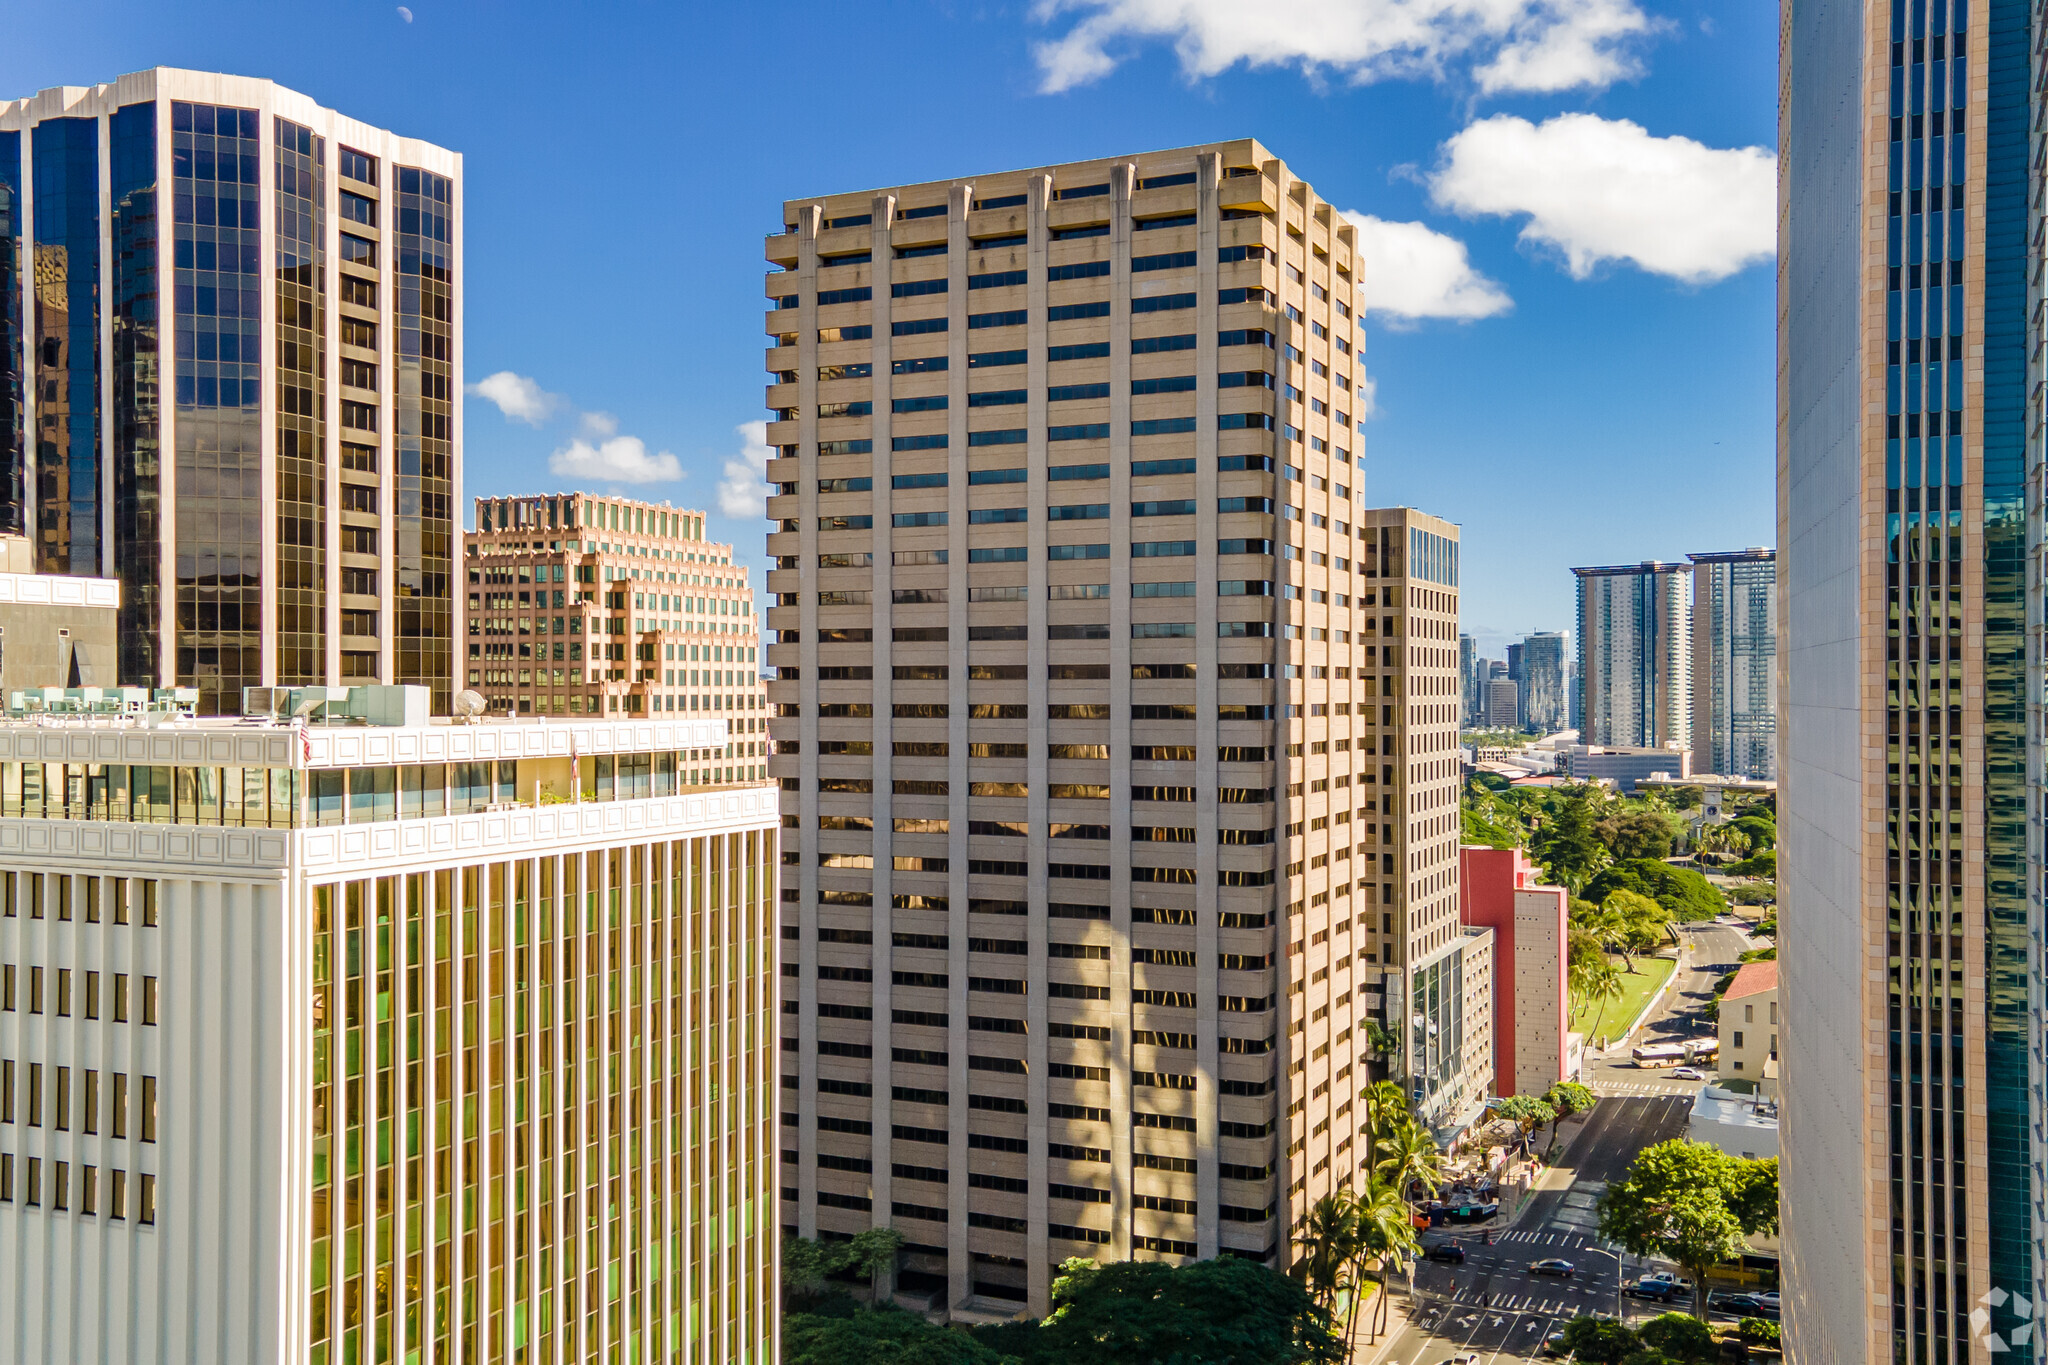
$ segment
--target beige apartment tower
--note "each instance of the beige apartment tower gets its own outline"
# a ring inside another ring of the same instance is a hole
[[[783,806],[784,1226],[817,1237],[893,1223],[910,1242],[897,1287],[957,1314],[1045,1312],[1051,1270],[1064,1256],[1243,1256],[1284,1264],[1293,1213],[1356,1167],[1349,1100],[1367,1080],[1366,1020],[1380,1018],[1386,888],[1406,885],[1378,806],[1408,763],[1453,765],[1455,684],[1441,698],[1441,752],[1394,752],[1411,711],[1397,663],[1413,619],[1380,603],[1379,557],[1402,533],[1367,525],[1359,467],[1360,332],[1354,230],[1280,161],[1250,140],[786,203],[784,233],[768,238],[772,696]],[[1455,607],[1436,649],[1455,678]]]
[[[730,733],[723,751],[692,756],[729,769],[703,781],[759,780],[766,777],[766,700],[760,677],[757,617],[747,568],[734,564],[730,545],[705,540],[703,513],[621,498],[573,493],[475,500],[475,529],[465,535],[468,588],[466,681],[500,712],[520,715],[715,716],[727,720]]]

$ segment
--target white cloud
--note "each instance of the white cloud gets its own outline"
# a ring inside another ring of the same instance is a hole
[[[1712,283],[1774,254],[1776,212],[1776,156],[1766,147],[1715,149],[1683,136],[1656,137],[1634,122],[1567,113],[1538,125],[1505,114],[1474,123],[1448,141],[1430,183],[1436,202],[1467,215],[1528,216],[1521,240],[1560,251],[1572,276],[1584,279],[1604,260],[1626,260],[1649,272],[1696,284]]]
[[[766,465],[775,452],[766,442],[766,421],[751,421],[734,428],[742,440],[742,450],[726,459],[718,492],[718,507],[725,516],[736,519],[758,519],[765,516],[765,503],[770,491],[765,479]]]
[[[562,407],[563,401],[559,396],[543,390],[535,380],[507,370],[497,372],[465,388],[468,394],[483,398],[497,406],[506,418],[537,427]]]
[[[1264,0],[1039,0],[1035,15],[1042,23],[1075,18],[1064,34],[1034,47],[1044,92],[1056,93],[1102,78],[1143,41],[1171,41],[1188,76],[1210,78],[1241,62],[1249,67],[1293,67],[1312,77],[1334,76],[1358,84],[1391,77],[1445,78],[1462,65],[1482,93],[1600,88],[1640,72],[1633,48],[1659,26],[1632,0]]]
[[[1472,268],[1465,243],[1419,222],[1389,222],[1367,214],[1344,214],[1357,227],[1361,305],[1368,314],[1402,320],[1437,318],[1468,320],[1495,316],[1509,310],[1513,303],[1503,286]]]
[[[598,441],[615,435],[618,429],[618,420],[614,414],[601,411],[586,411],[579,414],[578,421],[579,432],[588,440]]]
[[[636,436],[612,436],[595,442],[578,437],[552,454],[548,463],[551,472],[567,478],[600,482],[637,484],[673,481],[682,478],[680,462],[674,454],[666,451],[650,454],[644,442]]]

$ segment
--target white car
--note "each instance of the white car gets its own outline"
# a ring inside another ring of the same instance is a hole
[[[1690,1066],[1682,1066],[1675,1069],[1672,1074],[1674,1079],[1689,1081],[1703,1081],[1707,1079],[1705,1073],[1698,1069]]]

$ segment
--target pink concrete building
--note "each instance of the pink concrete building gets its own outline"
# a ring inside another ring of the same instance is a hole
[[[1568,892],[1563,888],[1539,885],[1537,870],[1521,850],[1466,846],[1460,849],[1461,920],[1466,924],[1494,930],[1493,1013],[1494,1071],[1499,1093],[1540,1095],[1555,1081],[1577,1075],[1580,1058],[1577,1038],[1570,1033],[1566,977]]]

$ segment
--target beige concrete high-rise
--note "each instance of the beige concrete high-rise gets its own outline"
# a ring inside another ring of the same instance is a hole
[[[758,625],[747,568],[733,564],[732,546],[705,540],[703,513],[629,499],[573,493],[475,500],[475,529],[466,533],[467,607],[466,680],[499,710],[519,714],[654,716],[719,714],[730,723],[730,739],[722,751],[692,754],[692,762],[717,764],[705,781],[751,781],[766,778],[766,699],[759,668]]]
[[[893,1223],[910,1242],[898,1285],[956,1313],[1045,1311],[1052,1267],[1069,1254],[1288,1258],[1291,1216],[1357,1166],[1350,1100],[1367,1079],[1369,1019],[1386,1025],[1380,982],[1382,888],[1406,884],[1378,809],[1396,770],[1453,768],[1456,696],[1398,697],[1400,644],[1420,622],[1455,680],[1455,583],[1433,587],[1435,616],[1380,601],[1379,555],[1403,533],[1367,525],[1358,462],[1361,370],[1354,229],[1265,148],[1248,140],[786,203],[786,233],[769,238],[770,662],[784,822],[785,1039],[783,1225],[819,1237]],[[1401,744],[1412,704],[1443,720]]]
[[[1378,887],[1362,886],[1361,911],[1377,904],[1376,936],[1362,940],[1370,975],[1378,978],[1385,996],[1382,1021],[1398,1039],[1387,1069],[1405,1080],[1417,1114],[1446,1140],[1478,1116],[1479,1107],[1493,1091],[1492,929],[1462,924],[1459,869],[1461,764],[1456,752],[1460,680],[1458,641],[1459,529],[1454,523],[1407,508],[1369,510],[1364,525],[1378,543],[1367,545],[1365,607],[1381,611],[1377,730],[1353,738],[1379,757],[1376,791],[1357,799],[1352,831],[1358,857],[1378,858]],[[1505,727],[1514,725],[1514,681],[1502,677],[1488,686],[1508,688]],[[1328,1002],[1310,1000],[1312,1012]],[[1332,796],[1332,811],[1346,803]],[[1341,830],[1341,814],[1329,818]]]

